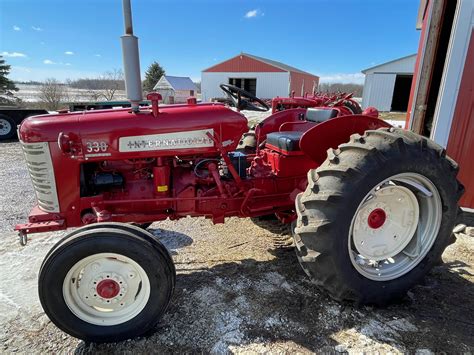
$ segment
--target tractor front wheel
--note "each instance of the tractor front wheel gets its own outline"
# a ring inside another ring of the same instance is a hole
[[[10,139],[14,137],[15,135],[15,129],[16,125],[12,119],[5,115],[0,115],[0,141]]]
[[[175,270],[170,257],[163,245],[150,234],[138,228],[126,225],[112,224],[99,225],[86,227],[75,231],[58,243],[46,257],[40,270],[39,281],[39,296],[43,308],[53,323],[68,334],[86,341],[101,342],[116,342],[137,336],[152,330],[167,308],[174,288],[175,278]]]
[[[356,134],[352,136],[350,142],[328,151],[328,158],[318,169],[308,172],[308,189],[297,197],[296,206],[298,217],[294,235],[298,258],[302,267],[315,283],[336,299],[353,301],[357,303],[383,305],[402,296],[426,274],[440,258],[450,239],[457,215],[457,202],[463,191],[462,185],[456,180],[457,164],[447,157],[444,150],[434,142],[410,132],[392,128],[381,130],[369,131],[363,136]]]

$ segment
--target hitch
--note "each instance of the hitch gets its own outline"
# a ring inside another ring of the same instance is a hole
[[[20,231],[18,234],[19,238],[19,242],[21,246],[26,246],[28,241],[28,237],[26,233],[24,231]]]
[[[64,219],[60,219],[59,215],[46,213],[39,210],[36,205],[30,213],[30,223],[18,224],[15,227],[15,231],[18,231],[18,234],[20,245],[25,246],[28,241],[28,234],[33,233],[50,232],[54,231],[63,230],[67,228],[67,226]]]

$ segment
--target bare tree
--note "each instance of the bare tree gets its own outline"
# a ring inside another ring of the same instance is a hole
[[[57,110],[63,102],[67,101],[68,97],[67,87],[55,79],[53,78],[49,78],[41,85],[39,97],[42,102],[47,110]]]
[[[122,70],[118,69],[113,70],[105,73],[99,78],[101,82],[100,84],[103,97],[108,101],[112,101],[115,95],[116,91],[121,89],[123,86],[123,82],[124,78]]]
[[[97,90],[91,89],[89,90],[87,90],[87,95],[91,101],[99,101],[99,99],[103,96],[102,92]]]
[[[353,93],[355,98],[356,97],[362,97],[363,87],[363,85],[354,83],[320,83],[318,89],[318,91],[323,92],[340,92]]]
[[[98,101],[102,99],[110,101],[114,99],[117,94],[117,91],[121,90],[125,90],[125,86],[123,72],[118,69],[114,69],[114,70],[106,72],[99,76],[89,78],[85,77],[76,79],[69,82],[68,86],[75,89],[85,90],[85,93],[91,101]]]

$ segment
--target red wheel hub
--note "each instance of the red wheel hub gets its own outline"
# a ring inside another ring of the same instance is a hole
[[[373,229],[377,229],[381,227],[384,224],[386,220],[386,214],[384,210],[380,208],[376,208],[378,209],[375,209],[369,214],[368,219],[368,223],[369,227]]]
[[[96,288],[97,292],[100,297],[108,299],[113,298],[118,295],[120,291],[120,287],[118,283],[116,281],[109,279],[104,280],[100,281]]]

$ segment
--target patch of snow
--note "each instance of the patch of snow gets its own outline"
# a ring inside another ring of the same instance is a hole
[[[277,315],[273,315],[265,320],[264,325],[266,329],[271,328],[279,326],[281,326],[283,323],[281,318],[276,316]]]
[[[386,119],[384,121],[395,127],[400,128],[404,128],[405,122],[406,121],[394,120]]]

